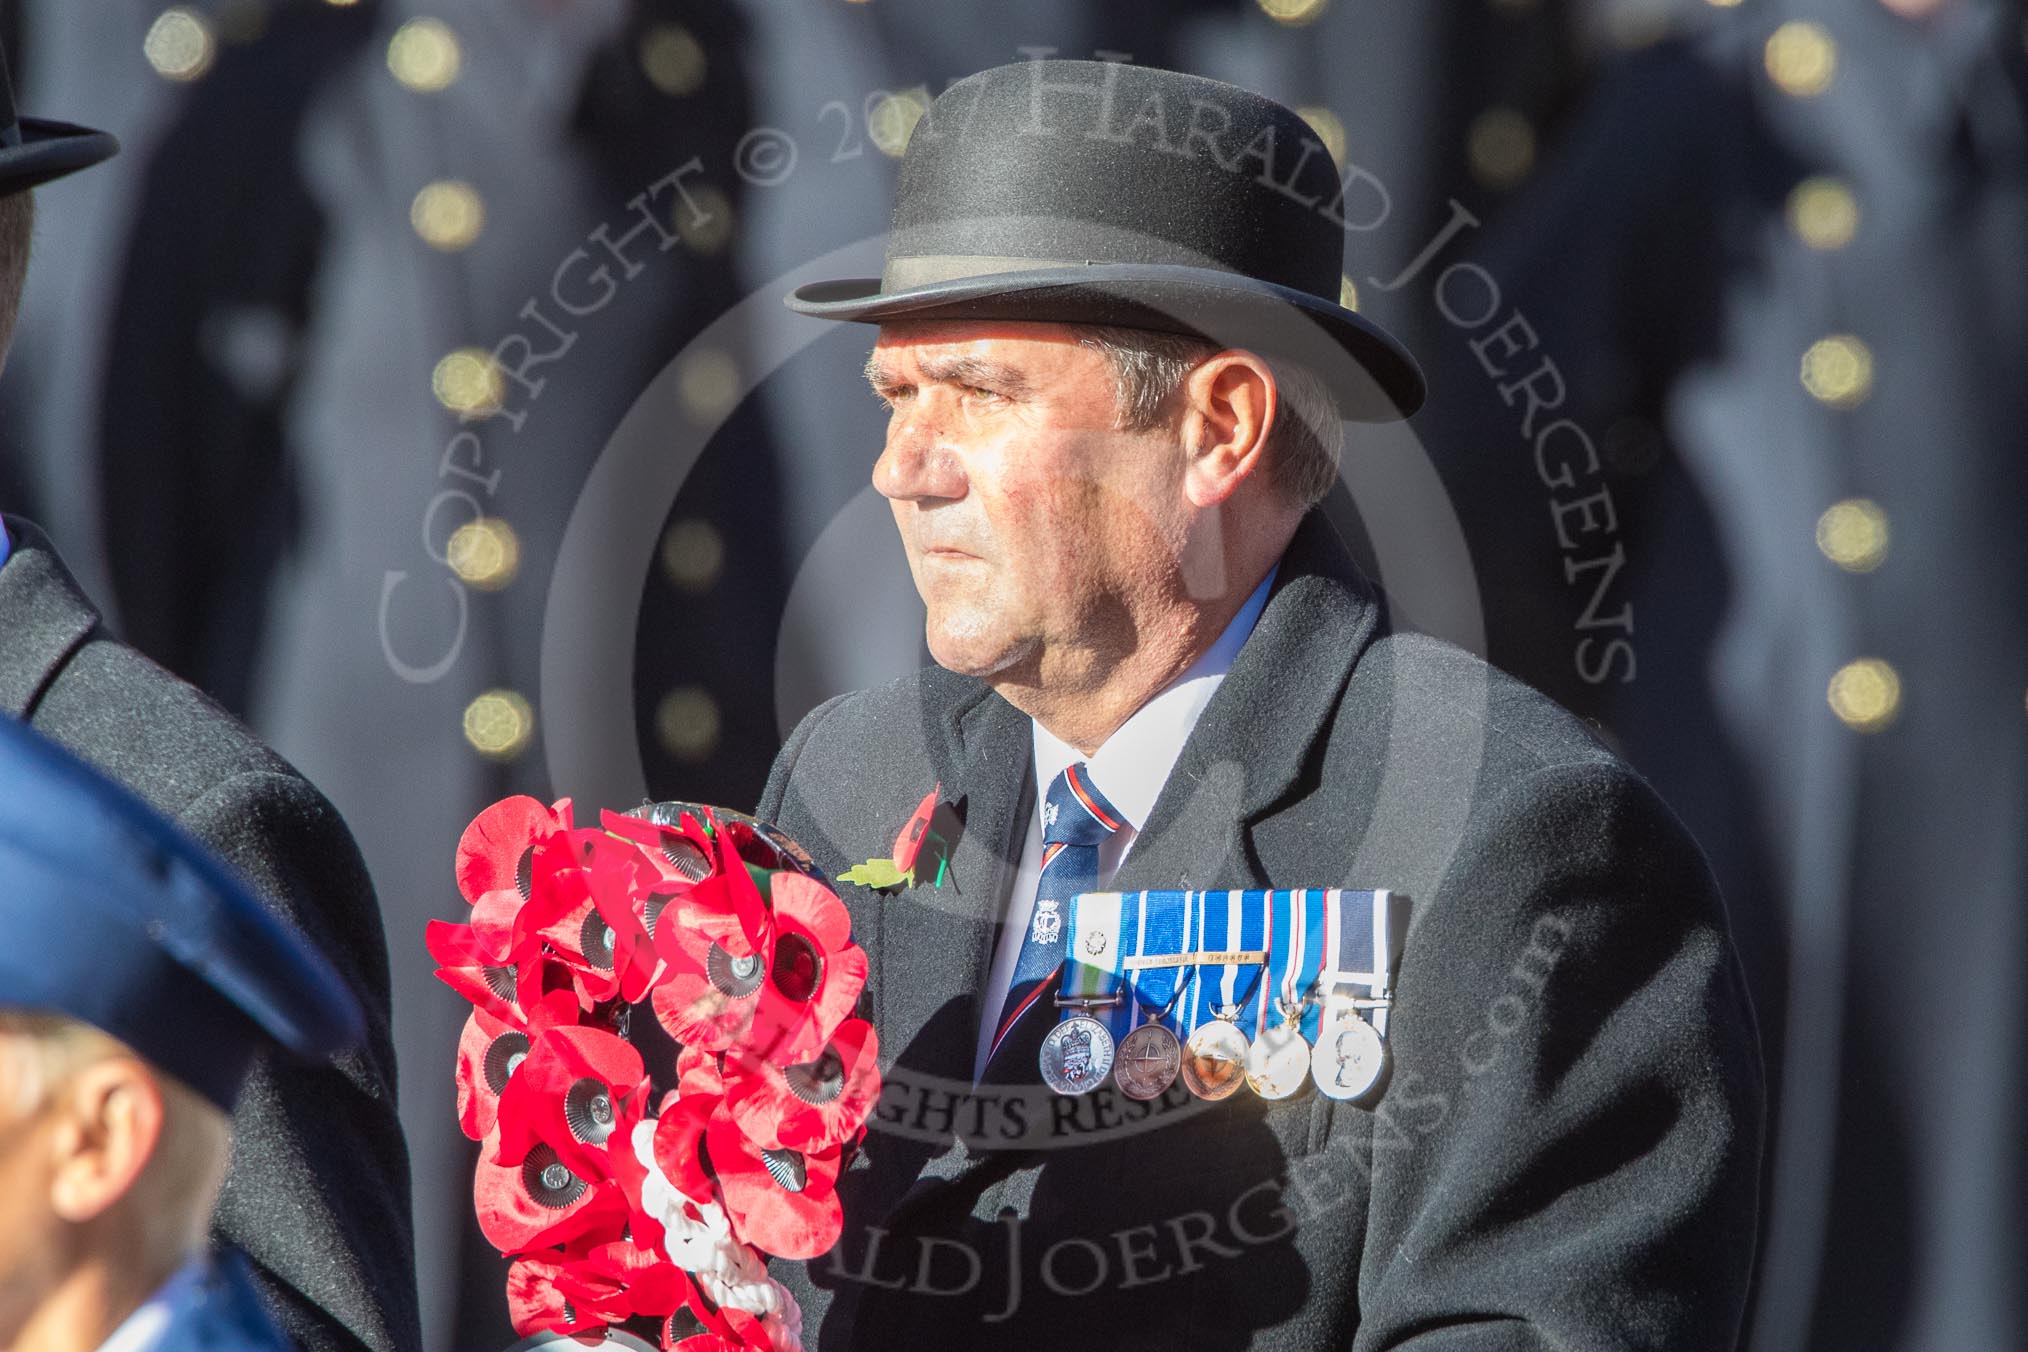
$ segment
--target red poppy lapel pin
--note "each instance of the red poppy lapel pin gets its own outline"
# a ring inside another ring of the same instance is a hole
[[[918,884],[918,870],[927,871],[931,860],[936,864],[927,884],[941,890],[948,875],[952,840],[934,827],[940,801],[941,781],[924,797],[897,836],[890,856],[873,858],[838,875],[837,881],[850,882],[884,893],[892,893]]]

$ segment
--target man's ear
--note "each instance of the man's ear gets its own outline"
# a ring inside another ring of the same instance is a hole
[[[164,1110],[162,1096],[147,1066],[131,1057],[112,1057],[82,1067],[59,1090],[50,1110],[60,1115],[52,1137],[51,1207],[61,1218],[81,1224],[101,1214],[129,1191],[153,1155],[162,1133]]]
[[[1189,451],[1184,487],[1187,499],[1200,510],[1224,502],[1247,478],[1264,467],[1266,438],[1281,410],[1273,376],[1262,358],[1244,349],[1227,349],[1202,362],[1186,376],[1183,393],[1186,402],[1184,444]]]

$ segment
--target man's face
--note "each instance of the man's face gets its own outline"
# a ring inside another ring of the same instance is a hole
[[[935,661],[954,672],[1039,684],[1073,684],[1134,649],[1137,616],[1150,598],[1173,595],[1191,512],[1182,491],[1184,456],[1171,427],[1136,433],[1115,430],[1115,387],[1104,355],[1078,343],[1076,328],[1056,324],[986,321],[925,321],[882,325],[867,371],[891,413],[884,450],[872,473],[875,488],[889,498],[916,585],[928,609],[927,642]]]

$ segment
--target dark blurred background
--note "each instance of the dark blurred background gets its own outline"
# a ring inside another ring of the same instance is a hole
[[[0,503],[41,523],[126,637],[248,719],[346,813],[375,873],[390,934],[426,1337],[432,1352],[507,1346],[502,1264],[477,1236],[449,1075],[463,1006],[432,980],[422,924],[461,911],[449,868],[458,831],[481,805],[513,791],[617,807],[629,793],[750,805],[783,733],[814,702],[922,662],[918,608],[868,480],[881,420],[858,375],[871,331],[793,318],[778,303],[790,275],[876,271],[895,162],[924,103],[965,73],[1041,51],[1177,67],[1251,86],[1301,109],[1348,175],[1346,296],[1409,342],[1431,375],[1432,404],[1406,429],[1354,430],[1350,483],[1405,457],[1435,466],[1471,553],[1471,577],[1417,613],[1595,721],[1691,824],[1720,878],[1756,996],[1776,1098],[1752,1345],[1763,1350],[2028,1348],[2028,544],[2028,30],[2020,4],[1995,0],[1044,0],[963,6],[932,0],[14,0],[1,10],[25,109],[114,130],[126,148],[109,166],[45,189],[22,321],[0,397]],[[1329,505],[1350,535],[1365,534],[1350,492]]]

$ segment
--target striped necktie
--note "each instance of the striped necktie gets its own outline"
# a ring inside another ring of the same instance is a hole
[[[1095,890],[1098,883],[1100,845],[1123,825],[1119,813],[1096,789],[1083,762],[1071,764],[1053,780],[1044,799],[1042,864],[1034,909],[985,1062],[989,1066],[1016,1026],[1034,1005],[1045,1001],[1063,961],[1069,901],[1077,893]]]

